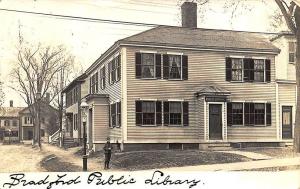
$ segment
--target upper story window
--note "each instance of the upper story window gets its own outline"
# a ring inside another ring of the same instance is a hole
[[[93,94],[98,93],[98,88],[99,84],[98,83],[98,72],[97,72],[91,76],[90,79],[90,93]]]
[[[8,120],[4,120],[4,126],[10,126],[10,121]]]
[[[173,80],[171,79],[180,80],[187,80],[188,78],[188,60],[187,56],[183,55],[176,55],[164,54],[163,56],[161,54],[153,53],[143,53],[137,52],[135,56],[136,70],[136,78],[147,79],[155,79],[153,78],[159,79],[162,77],[161,74],[161,66],[162,57],[163,57],[163,78]]]
[[[118,56],[114,58],[114,59],[110,61],[108,65],[109,77],[109,84],[111,85],[115,83],[120,80],[121,76],[121,59],[119,54]]]
[[[18,122],[15,118],[12,122],[12,125],[16,127],[18,124]]]
[[[167,54],[163,55],[163,78],[173,80],[171,79],[186,80],[188,79],[188,59],[186,55],[176,55]]]
[[[100,87],[103,91],[105,88],[105,66],[101,68],[100,71]]]
[[[233,125],[244,126],[266,126],[271,125],[272,120],[271,119],[271,103],[245,103],[233,102],[227,104],[227,125],[229,126]]]
[[[33,121],[32,117],[24,117],[24,123],[27,124],[32,124],[33,122]]]
[[[75,87],[71,90],[68,92],[67,91],[66,98],[66,105],[69,106],[70,106],[75,103],[78,102],[79,89],[77,85],[76,87]]]
[[[150,53],[141,53],[137,52],[135,56],[136,70],[136,78],[141,78],[146,79],[157,78],[157,79],[161,78],[161,56],[160,54]]]
[[[295,62],[296,56],[295,58],[296,50],[296,43],[294,42],[290,42],[288,43],[289,47],[289,63],[295,63]]]
[[[270,82],[271,78],[270,71],[270,61],[269,59],[265,59],[237,58],[233,58],[227,57],[226,60],[226,81],[231,81],[252,82]]]

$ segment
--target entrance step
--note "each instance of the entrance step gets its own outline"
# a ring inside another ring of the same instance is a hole
[[[214,150],[218,151],[223,150],[221,151],[232,150],[232,148],[230,144],[231,143],[225,142],[212,142],[210,143],[200,143],[199,145],[199,149],[202,150],[210,150],[214,151]]]

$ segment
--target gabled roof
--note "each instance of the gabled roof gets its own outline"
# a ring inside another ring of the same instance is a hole
[[[59,111],[48,103],[42,100],[41,102],[42,104],[41,105],[47,106],[51,109],[57,112]],[[24,113],[24,112],[34,105],[36,104],[32,104],[32,105],[22,109],[19,113],[20,114]]]
[[[169,46],[183,47],[200,48],[216,50],[241,50],[250,51],[259,50],[259,51],[279,53],[279,49],[271,43],[264,33],[250,32],[241,31],[223,30],[210,29],[196,28],[191,28],[168,26],[161,26],[154,28],[127,38],[120,40],[121,43],[135,43],[156,45]]]
[[[106,59],[113,52],[120,46],[123,45],[141,46],[145,45],[152,46],[180,48],[190,48],[202,50],[223,51],[259,52],[260,53],[266,52],[267,53],[277,54],[281,51],[269,41],[270,35],[266,33],[252,32],[241,31],[225,30],[210,29],[198,28],[190,28],[171,26],[159,26],[154,28],[153,28],[137,34],[117,41],[108,49],[86,70],[86,74],[88,74]]]
[[[0,117],[18,117],[19,112],[23,110],[25,108],[23,107],[0,107]]]

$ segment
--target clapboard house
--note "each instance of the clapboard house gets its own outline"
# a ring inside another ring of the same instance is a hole
[[[195,3],[185,2],[182,6],[182,27],[160,26],[118,41],[96,60],[86,71],[86,81],[89,86],[89,94],[81,98],[89,104],[87,126],[89,148],[99,151],[109,135],[113,142],[120,142],[123,150],[138,149],[207,148],[211,144],[222,143],[226,144],[243,143],[279,144],[284,141],[281,136],[281,126],[279,122],[278,97],[278,82],[275,75],[275,57],[281,52],[270,40],[260,33],[207,29],[197,28],[197,8]]]

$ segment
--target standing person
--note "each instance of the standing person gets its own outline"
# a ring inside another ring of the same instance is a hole
[[[107,137],[107,141],[103,149],[104,149],[105,158],[105,162],[104,169],[109,169],[109,164],[111,157],[111,152],[113,148],[111,142],[110,144],[110,139],[111,138]]]

